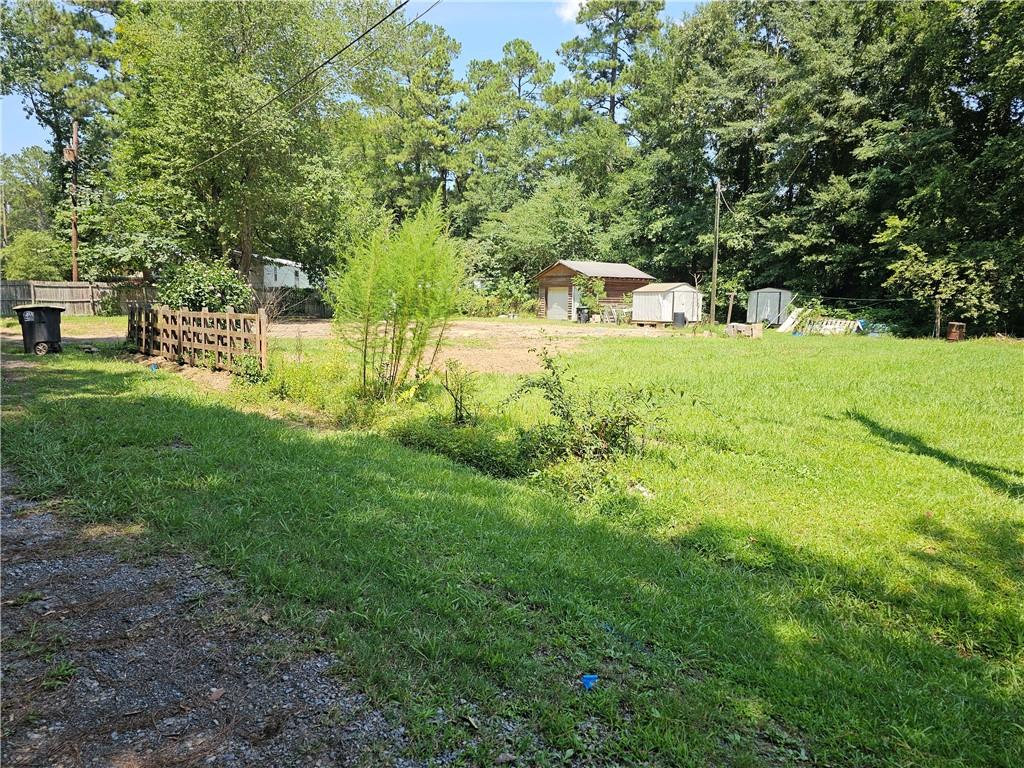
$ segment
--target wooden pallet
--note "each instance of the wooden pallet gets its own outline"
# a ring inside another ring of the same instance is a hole
[[[651,321],[632,321],[632,324],[639,327],[662,328],[660,329],[668,328],[673,326],[673,322]]]

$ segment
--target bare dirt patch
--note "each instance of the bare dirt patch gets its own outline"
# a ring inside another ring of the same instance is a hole
[[[554,351],[561,352],[576,348],[594,338],[655,336],[662,332],[653,329],[597,323],[584,325],[557,321],[534,322],[518,320],[485,320],[459,319],[452,322],[445,331],[445,340],[436,362],[441,367],[447,359],[456,359],[470,370],[508,374],[532,372],[539,370],[536,354],[530,350],[546,346]],[[293,339],[300,335],[304,340],[331,338],[335,332],[332,320],[281,320],[273,325],[270,332],[272,338]]]
[[[330,654],[303,651],[298,638],[272,627],[240,599],[237,587],[185,555],[140,553],[138,527],[94,526],[80,529],[64,524],[43,507],[5,494],[3,499],[3,682],[2,763],[11,766],[214,766],[416,765],[401,756],[405,743],[404,730],[331,673],[338,660]],[[4,473],[4,494],[14,479]]]
[[[163,357],[146,355],[139,353],[132,353],[127,356],[133,362],[150,367],[155,365],[158,369],[173,372],[199,384],[201,388],[216,391],[226,391],[231,385],[231,376],[229,372],[178,363]]]

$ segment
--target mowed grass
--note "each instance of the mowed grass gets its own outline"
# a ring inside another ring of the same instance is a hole
[[[602,339],[567,358],[582,387],[618,386],[631,382],[682,392],[662,397],[662,422],[646,455],[621,462],[614,469],[644,490],[627,503],[578,505],[520,482],[502,482],[368,433],[308,430],[232,408],[231,396],[200,393],[189,381],[110,359],[71,353],[11,373],[5,385],[4,458],[36,496],[62,495],[68,508],[92,519],[141,519],[158,538],[193,545],[246,581],[255,595],[280,602],[283,614],[343,654],[351,674],[378,700],[399,703],[419,753],[437,753],[472,738],[464,762],[487,765],[503,750],[540,764],[583,762],[677,765],[825,765],[1016,766],[1024,762],[1024,454],[1024,351],[1013,343],[769,337],[761,341],[714,338]],[[495,405],[515,384],[504,377],[483,377],[484,399]],[[539,403],[531,399],[517,419],[543,418]],[[577,684],[582,672],[602,677],[590,693]]]
[[[63,333],[68,335],[88,337],[127,337],[128,319],[126,315],[106,316],[75,316],[62,313],[61,324]],[[20,326],[17,317],[2,317],[0,321],[0,328],[14,332],[20,341]]]

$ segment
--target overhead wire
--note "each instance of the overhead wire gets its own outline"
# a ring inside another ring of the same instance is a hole
[[[314,92],[291,107],[287,112],[291,112],[303,106],[314,98],[323,94],[330,85],[328,85]],[[442,2],[442,0],[435,0],[432,4],[418,15],[414,17],[401,28],[403,30],[408,28]],[[379,48],[383,46],[383,42],[367,52],[367,54],[357,61],[353,62],[352,67],[356,67],[360,65],[370,58]]]
[[[200,168],[247,142],[260,132],[257,130],[253,130],[209,157],[181,171],[182,174],[191,172]],[[285,114],[290,114],[313,99],[323,94],[334,83],[328,83],[327,86],[321,87],[305,98],[299,101],[287,110]],[[406,30],[443,1],[436,0],[430,6],[407,22],[401,29]],[[383,41],[370,48],[365,56],[349,65],[354,68],[365,62],[384,45]],[[353,41],[354,43],[366,35],[366,31]]]
[[[374,30],[389,19],[408,4],[411,0],[403,0],[389,12],[332,55],[317,65],[270,98],[242,116],[240,122],[244,123],[253,115],[293,90],[298,86],[309,79],[322,69],[332,63],[345,52],[357,44]]]

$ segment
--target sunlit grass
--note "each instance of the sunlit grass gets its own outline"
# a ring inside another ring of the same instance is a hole
[[[519,482],[499,481],[365,432],[308,431],[232,408],[234,394],[205,394],[172,375],[72,352],[5,384],[4,458],[24,478],[27,493],[65,496],[65,506],[94,521],[143,521],[162,537],[193,544],[245,580],[255,594],[279,599],[284,614],[340,651],[358,682],[382,700],[400,701],[418,751],[431,752],[477,736],[483,765],[507,748],[501,719],[527,723],[547,740],[537,762],[559,764],[569,748],[605,763],[800,765],[802,753],[825,765],[1018,766],[1024,759],[1024,511],[1022,352],[1017,345],[988,341],[957,344],[887,339],[794,338],[770,334],[764,341],[690,338],[604,339],[589,343],[567,359],[581,386],[598,389],[632,382],[663,389],[660,426],[645,457],[624,459],[611,470],[654,494],[623,503],[578,506]],[[344,403],[345,370],[326,352],[305,350],[300,379]],[[507,377],[483,376],[482,408],[495,410],[515,384]],[[531,399],[504,416],[525,422],[544,417],[542,404]],[[446,407],[440,393],[403,407],[409,413]],[[602,676],[595,690],[585,694],[575,680],[586,671]],[[461,717],[472,706],[479,733]]]

